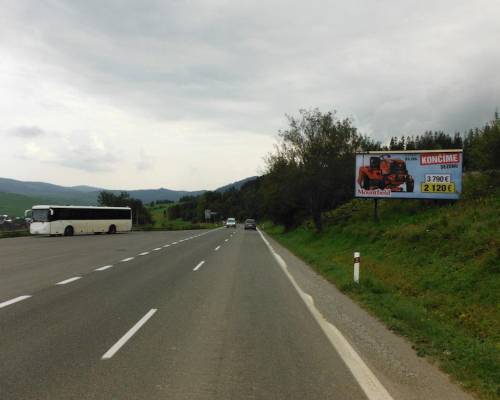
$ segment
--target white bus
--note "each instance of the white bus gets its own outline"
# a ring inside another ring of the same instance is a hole
[[[130,207],[109,207],[75,206],[41,205],[32,206],[32,221],[30,225],[30,234],[57,235],[72,236],[76,234],[101,233],[105,232],[111,234],[118,232],[130,231],[132,227],[132,213]]]

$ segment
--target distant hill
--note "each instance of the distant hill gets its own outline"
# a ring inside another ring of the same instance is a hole
[[[5,178],[0,178],[0,192],[2,192],[0,199],[0,214],[9,214],[14,213],[21,216],[21,212],[35,204],[42,204],[46,203],[59,204],[86,205],[96,205],[99,191],[108,189],[82,185],[67,187],[43,182],[27,181],[22,181]],[[153,201],[164,200],[178,201],[182,196],[197,196],[203,194],[205,190],[192,191],[174,190],[163,188],[157,189],[126,190],[131,197],[139,199],[145,203],[149,203]],[[247,182],[257,177],[250,177],[218,188],[216,191],[226,191],[233,187],[238,189]],[[119,193],[121,190],[107,190],[114,193]],[[14,194],[19,196],[6,196],[9,194]]]
[[[83,192],[79,190],[43,182],[27,182],[4,178],[0,178],[0,192],[20,194],[30,196],[57,199],[66,204],[96,204],[97,200],[97,192]]]
[[[77,191],[86,192],[96,192],[103,190],[102,188],[89,186],[85,185],[80,185],[76,186],[69,187],[71,188],[69,189],[79,190]]]
[[[153,201],[162,200],[167,200],[178,201],[182,197],[187,195],[192,196],[196,196],[200,195],[205,192],[204,190],[194,191],[182,191],[172,190],[164,188],[157,189],[135,190],[127,190],[131,197],[139,199],[146,203]]]
[[[237,190],[238,190],[245,184],[258,178],[257,176],[252,176],[229,184],[216,189],[217,192],[224,192],[233,188]]]
[[[59,199],[55,198],[49,198],[32,196],[28,196],[20,194],[0,192],[0,215],[6,214],[10,216],[19,217],[24,217],[24,210],[31,209],[32,205],[43,204],[51,204],[58,203],[68,204],[70,203],[63,202]],[[88,203],[81,203],[76,199],[70,204],[83,205]]]

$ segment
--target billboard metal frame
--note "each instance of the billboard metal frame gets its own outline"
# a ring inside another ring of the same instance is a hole
[[[443,149],[441,150],[390,150],[386,151],[382,150],[364,151],[360,151],[356,152],[356,159],[358,155],[365,155],[402,154],[413,154],[417,155],[421,154],[444,153],[460,153],[461,155],[460,165],[461,169],[461,173],[460,180],[462,179],[463,149]],[[379,196],[357,196],[357,182],[358,172],[356,169],[355,173],[354,188],[354,197],[362,199],[375,199],[375,214],[377,207],[377,199],[392,200],[438,200],[455,201],[460,198],[460,194],[458,194],[457,198],[430,198],[408,197],[395,197],[389,196],[385,197]]]

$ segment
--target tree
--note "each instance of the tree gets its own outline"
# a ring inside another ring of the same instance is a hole
[[[304,181],[304,177],[297,162],[293,159],[288,159],[277,150],[277,154],[269,155],[267,160],[268,166],[268,170],[263,179],[261,196],[266,215],[270,217],[273,222],[283,225],[287,231],[295,226],[298,220],[303,216],[308,215],[308,210],[305,191],[303,185]]]
[[[132,210],[133,222],[139,225],[142,225],[152,223],[152,217],[149,211],[143,204],[141,200],[132,198],[130,196],[127,192],[122,191],[117,195],[112,192],[104,191],[100,191],[98,197],[98,206],[121,207],[130,207]]]
[[[284,175],[283,183],[277,185],[278,190],[283,184],[300,187],[300,194],[293,193],[295,198],[288,197],[287,202],[292,210],[296,207],[303,207],[305,202],[306,210],[312,217],[317,230],[322,231],[322,212],[335,207],[352,197],[355,165],[355,152],[370,143],[369,139],[359,134],[349,118],[341,120],[337,118],[335,112],[322,113],[317,109],[312,110],[300,110],[299,117],[288,116],[289,127],[279,133],[281,141],[277,148],[277,154],[268,158],[268,167],[270,175],[279,170],[279,175]],[[285,175],[282,170],[288,169]]]

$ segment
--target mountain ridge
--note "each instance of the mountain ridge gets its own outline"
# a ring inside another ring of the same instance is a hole
[[[129,193],[131,197],[139,199],[145,203],[149,203],[153,201],[164,200],[178,201],[182,196],[197,196],[202,194],[208,190],[196,190],[192,191],[182,190],[175,190],[162,187],[155,189],[145,189],[123,190],[108,189],[85,185],[63,186],[45,182],[37,181],[23,181],[7,178],[0,178],[0,192],[40,198],[50,199],[64,204],[85,205],[96,205],[99,192],[103,190],[115,193],[119,193],[124,190]],[[238,189],[247,182],[257,177],[249,177],[217,188],[215,191],[226,191],[233,187]]]

